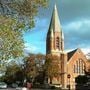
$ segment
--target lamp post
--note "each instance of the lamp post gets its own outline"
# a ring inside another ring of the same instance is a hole
[[[70,81],[71,75],[69,74],[68,73],[67,77],[69,81],[68,88],[70,90]]]

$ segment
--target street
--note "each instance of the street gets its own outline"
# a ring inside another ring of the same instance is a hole
[[[22,90],[22,88],[16,88],[18,89],[14,88],[9,88],[5,89],[0,89],[1,90]],[[30,89],[33,90],[52,90],[50,89]]]
[[[9,88],[7,89],[0,89],[1,90],[21,90],[21,89]]]
[[[1,90],[15,90],[17,89],[9,88],[7,89],[0,89]]]
[[[5,89],[0,89],[1,90],[22,90],[22,88],[7,88]]]

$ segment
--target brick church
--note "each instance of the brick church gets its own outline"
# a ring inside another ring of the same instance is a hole
[[[87,59],[83,52],[82,53],[81,49],[78,48],[74,50],[69,52],[65,52],[64,49],[64,36],[60,23],[57,9],[56,5],[55,5],[52,15],[50,24],[49,29],[47,34],[46,45],[46,54],[50,54],[59,56],[60,58],[61,63],[60,65],[61,69],[61,73],[59,78],[59,82],[58,80],[54,78],[52,82],[52,84],[58,84],[62,86],[62,88],[67,88],[68,86],[69,85],[71,89],[74,89],[75,87],[75,78],[79,75],[84,75],[85,73]],[[50,83],[49,81],[48,79],[48,83]]]

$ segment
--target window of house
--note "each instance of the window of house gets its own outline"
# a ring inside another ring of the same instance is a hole
[[[78,61],[76,61],[76,73],[78,73]]]
[[[82,60],[82,59],[78,60],[80,61],[80,73],[83,74],[84,74],[84,68],[85,70],[84,63]]]
[[[74,66],[74,73],[84,74],[84,72],[85,66],[83,61],[81,60],[83,59],[78,59],[80,60],[77,60]]]
[[[78,63],[77,60],[73,67],[73,71],[74,73],[78,73]]]
[[[76,73],[76,66],[74,64],[74,73]]]
[[[78,65],[79,71],[78,73],[81,73],[82,68],[81,65],[81,60],[78,60],[79,66]]]

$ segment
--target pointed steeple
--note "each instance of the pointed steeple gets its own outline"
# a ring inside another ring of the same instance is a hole
[[[55,32],[61,32],[61,30],[62,32],[61,27],[58,14],[57,8],[56,4],[55,4],[52,16],[49,29],[50,31],[53,30]]]
[[[47,34],[46,47],[46,53],[54,53],[55,54],[57,52],[59,56],[60,54],[64,49],[64,37],[60,23],[59,19],[58,12],[56,5],[57,4],[55,4],[52,15],[50,24],[49,29]]]

